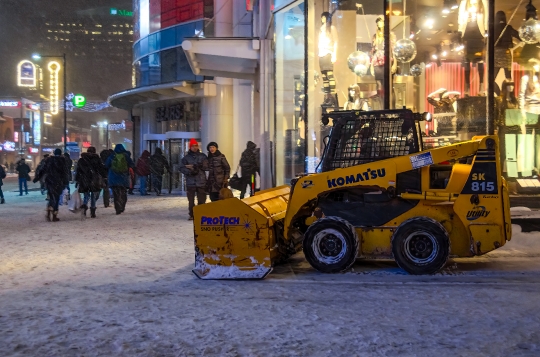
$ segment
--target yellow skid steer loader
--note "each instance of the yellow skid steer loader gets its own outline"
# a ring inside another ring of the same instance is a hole
[[[233,198],[194,207],[195,263],[194,273],[202,279],[237,279],[264,278],[274,266],[302,249],[308,262],[320,272],[332,273],[347,270],[358,259],[394,259],[400,267],[411,274],[432,274],[442,269],[449,257],[470,257],[484,254],[502,246],[511,238],[511,228],[508,189],[500,168],[498,138],[494,136],[477,136],[468,141],[428,150],[423,149],[420,122],[428,116],[405,110],[367,111],[339,111],[323,114],[322,121],[326,126],[332,120],[332,126],[317,173],[298,176],[288,185],[267,190],[242,200]]]

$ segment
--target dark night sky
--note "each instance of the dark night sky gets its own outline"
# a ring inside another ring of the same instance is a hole
[[[41,32],[35,23],[46,20],[52,20],[66,16],[74,16],[78,11],[101,7],[115,7],[123,9],[132,9],[132,0],[0,0],[0,96],[4,97],[10,95],[17,96],[22,94],[16,84],[16,66],[19,61],[26,58],[30,58],[33,52],[47,53],[46,40],[46,33]],[[71,62],[72,66],[70,72],[70,60],[73,56],[67,48],[68,64],[68,77],[77,75],[85,77],[68,79],[68,88],[71,80],[87,81],[88,82],[103,81],[101,93],[91,93],[104,99],[113,92],[129,88],[131,84],[131,67],[128,63],[124,68],[109,68],[102,63],[87,63],[88,68],[73,70],[77,63],[73,58]],[[132,18],[126,18],[127,22],[132,23]]]

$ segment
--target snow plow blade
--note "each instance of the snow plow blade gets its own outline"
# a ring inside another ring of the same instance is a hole
[[[194,207],[195,266],[193,271],[200,279],[262,279],[272,271],[273,264],[281,257],[275,230],[275,223],[284,219],[288,204],[290,189],[289,185],[258,192],[255,196],[243,199],[233,198],[217,201]]]

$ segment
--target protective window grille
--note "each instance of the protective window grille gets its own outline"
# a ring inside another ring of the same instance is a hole
[[[341,128],[341,131],[335,147],[335,154],[330,165],[331,169],[343,168],[409,154],[417,151],[414,139],[413,125],[405,125],[405,120],[397,115],[387,115],[383,116],[371,117],[367,115],[358,117],[356,120],[347,120]]]

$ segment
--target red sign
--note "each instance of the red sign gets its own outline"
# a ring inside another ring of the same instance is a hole
[[[91,147],[91,143],[87,141],[85,141],[82,143],[82,147],[85,148],[87,148]]]
[[[38,148],[28,147],[28,150],[30,154],[39,154],[39,150]]]

